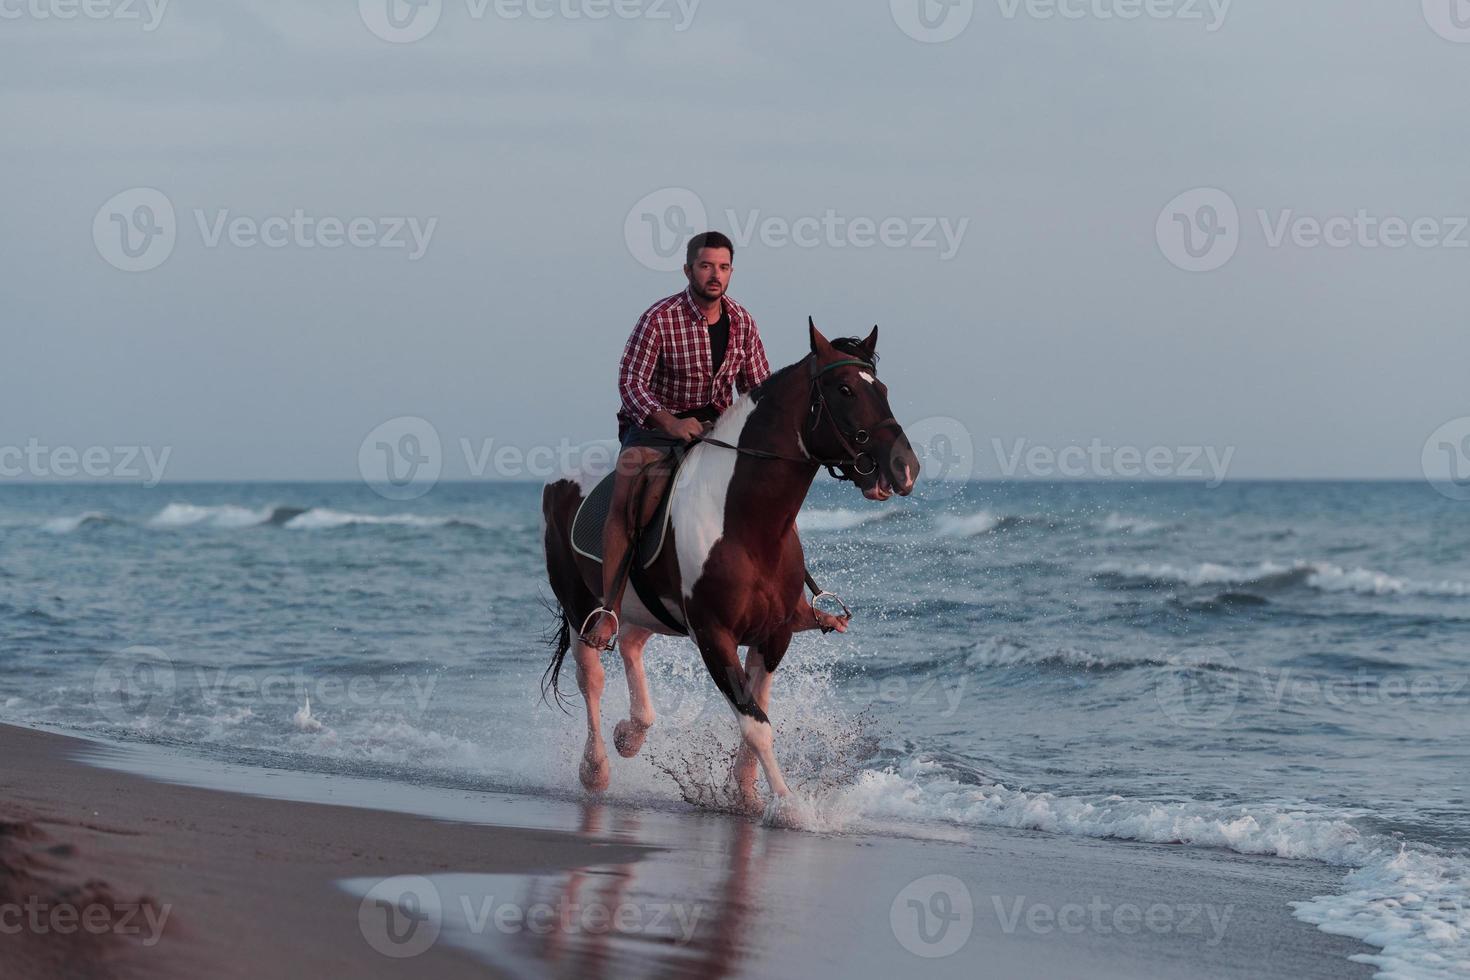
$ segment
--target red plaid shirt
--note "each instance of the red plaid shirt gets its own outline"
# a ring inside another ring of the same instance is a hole
[[[746,310],[728,297],[721,298],[730,319],[729,344],[718,374],[712,377],[712,356],[707,323],[687,289],[654,304],[642,315],[625,346],[619,369],[619,389],[622,407],[618,414],[619,423],[648,427],[649,416],[660,409],[673,413],[694,410],[709,405],[721,414],[733,403],[732,384],[743,394],[767,378],[771,371],[754,320]]]

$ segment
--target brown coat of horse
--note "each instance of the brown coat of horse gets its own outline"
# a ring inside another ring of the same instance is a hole
[[[876,501],[912,492],[920,464],[889,407],[886,387],[875,377],[877,327],[866,340],[828,341],[810,325],[811,354],[774,374],[731,406],[702,443],[690,450],[676,478],[669,533],[656,563],[644,573],[668,611],[687,627],[714,681],[736,713],[744,738],[733,776],[747,806],[758,806],[754,786],[758,760],[777,799],[789,794],[776,760],[767,710],[773,676],[795,632],[812,627],[812,614],[803,594],[805,560],[794,522],[817,473],[824,464]],[[600,708],[603,674],[598,651],[575,640],[577,626],[601,603],[601,565],[577,554],[570,543],[573,518],[589,486],[568,477],[547,484],[543,491],[547,569],[561,617],[547,680],[554,693],[565,653],[575,645],[578,685],[587,702],[588,739],[579,775],[585,787],[598,792],[608,786],[609,770],[601,733]],[[652,633],[674,634],[628,589],[619,643],[630,686],[630,718],[617,724],[614,743],[624,757],[636,755],[655,716],[642,666],[642,647]],[[741,646],[749,647],[743,667],[738,653]]]

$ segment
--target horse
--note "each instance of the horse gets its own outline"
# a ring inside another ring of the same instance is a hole
[[[625,759],[636,756],[656,718],[643,668],[643,646],[653,633],[691,636],[713,680],[735,714],[743,736],[731,778],[744,809],[760,811],[755,765],[759,761],[775,804],[791,794],[777,762],[767,710],[774,676],[795,632],[815,627],[812,607],[804,598],[805,563],[794,521],[820,469],[856,486],[870,501],[911,494],[921,465],[889,406],[886,385],[876,377],[877,326],[866,339],[827,340],[809,317],[810,353],[737,398],[710,430],[689,449],[675,478],[663,548],[643,573],[648,586],[641,596],[627,589],[618,643],[630,689],[630,717],[615,725],[614,746]],[[602,735],[600,709],[604,675],[598,650],[579,641],[576,626],[601,604],[601,565],[572,548],[572,526],[579,506],[596,482],[572,473],[544,485],[542,497],[545,557],[558,625],[551,633],[552,656],[541,685],[560,701],[559,677],[565,656],[574,644],[577,684],[585,701],[588,735],[578,775],[586,791],[600,794],[611,782]],[[657,616],[643,601],[650,591],[664,607]],[[633,514],[630,527],[642,527],[650,514]],[[748,647],[743,667],[737,648]]]

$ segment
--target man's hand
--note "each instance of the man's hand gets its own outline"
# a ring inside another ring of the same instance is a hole
[[[699,420],[694,418],[680,419],[665,411],[657,413],[651,419],[659,429],[671,437],[687,443],[700,436],[704,433],[704,426]]]

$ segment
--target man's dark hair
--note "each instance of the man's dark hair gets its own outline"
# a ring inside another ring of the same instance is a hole
[[[704,248],[723,248],[729,250],[733,263],[734,247],[730,239],[723,233],[716,231],[708,231],[691,237],[686,250],[686,265],[693,265],[700,250]]]

